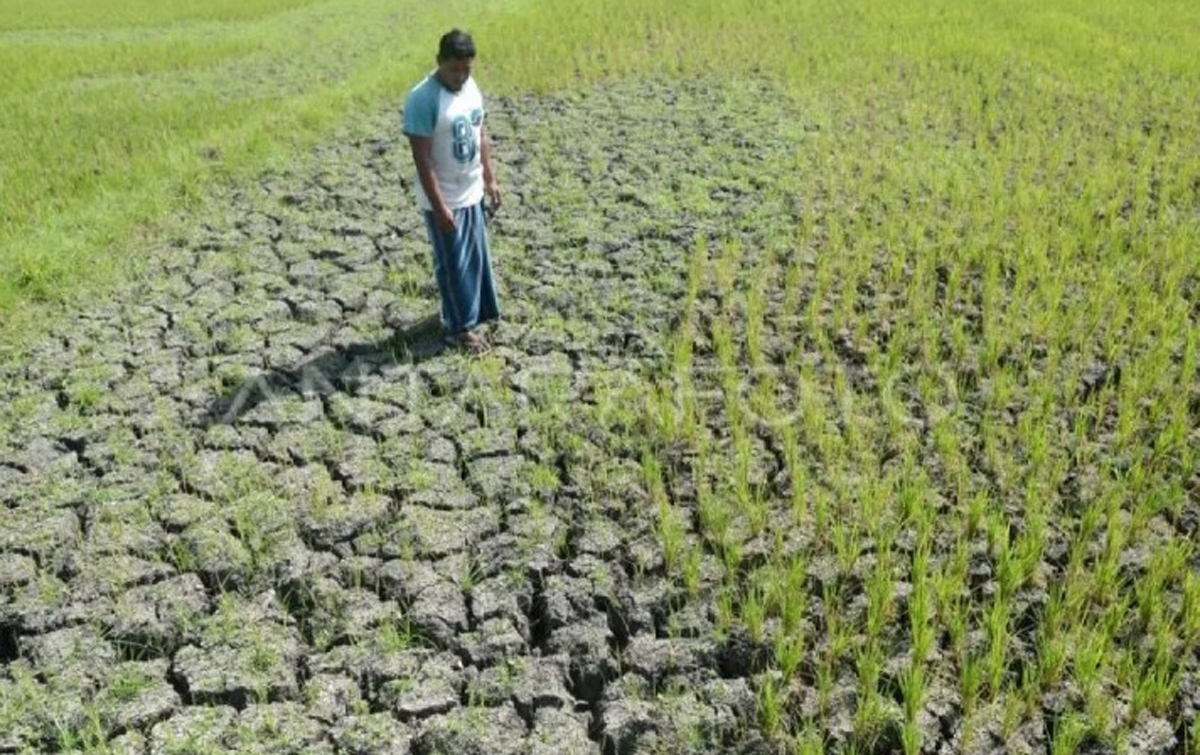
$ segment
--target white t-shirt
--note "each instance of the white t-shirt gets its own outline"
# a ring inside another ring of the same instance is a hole
[[[452,210],[474,205],[482,201],[484,192],[482,163],[480,155],[482,126],[485,114],[482,96],[473,78],[469,78],[458,92],[449,91],[432,73],[410,91],[405,100],[403,115],[403,133],[407,135],[431,137],[433,171],[446,204]],[[418,204],[424,211],[433,209],[418,177],[415,182]]]

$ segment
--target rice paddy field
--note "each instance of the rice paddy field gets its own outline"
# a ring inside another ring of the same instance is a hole
[[[404,0],[0,1],[0,753],[308,753],[490,755],[704,753],[1200,753],[1200,6],[1187,2],[565,0],[421,3]],[[503,318],[485,332],[493,350],[478,358],[445,349],[436,330],[438,295],[398,112],[407,89],[432,68],[438,35],[456,25],[473,33],[504,206],[489,226]]]

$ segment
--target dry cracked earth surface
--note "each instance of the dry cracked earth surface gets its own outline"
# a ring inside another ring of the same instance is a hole
[[[438,304],[426,234],[411,197],[409,154],[392,109],[315,151],[308,161],[224,195],[159,248],[147,274],[109,299],[50,326],[51,336],[19,362],[0,367],[0,665],[0,752],[95,750],[141,754],[241,752],[451,755],[774,751],[759,731],[761,680],[769,675],[771,647],[717,628],[722,565],[711,551],[696,558],[690,591],[666,575],[659,517],[644,479],[640,432],[643,397],[662,370],[686,288],[694,239],[735,239],[752,259],[767,236],[790,224],[796,199],[772,184],[810,126],[767,109],[774,100],[748,86],[712,91],[700,85],[628,83],[565,99],[523,98],[491,101],[489,123],[507,202],[490,227],[503,319],[485,332],[494,349],[478,358],[444,348],[433,320]],[[925,753],[963,749],[953,672],[935,670],[921,716]],[[854,677],[833,678],[826,709],[799,690],[790,714],[817,720],[831,748],[853,751]],[[977,737],[973,752],[1046,751],[1048,726],[1037,718],[1009,739]],[[750,477],[786,496],[781,451],[755,435]],[[829,560],[808,565],[810,655],[822,651],[821,604]],[[1163,752],[1179,743],[1169,724],[1149,718],[1135,734],[1142,750]],[[1200,709],[1200,681],[1194,664],[1184,669],[1178,705]],[[1195,537],[1194,504],[1183,521],[1166,524],[1170,537]],[[844,355],[851,380],[870,384],[851,344]],[[792,352],[787,333],[768,332],[768,351]],[[761,562],[763,543],[748,537],[742,559]],[[972,550],[972,575],[988,581],[986,558]],[[1013,635],[1014,656],[1028,656],[1034,638]],[[859,580],[849,612],[864,612]],[[1036,608],[1045,591],[1021,596]]]
[[[0,663],[0,752],[80,749],[106,741],[114,752],[567,753],[708,749],[743,739],[755,712],[746,659],[712,644],[704,611],[688,607],[685,636],[666,640],[665,621],[678,606],[654,573],[657,551],[632,441],[621,434],[621,417],[596,423],[597,391],[637,393],[683,288],[685,248],[696,234],[718,234],[756,208],[744,179],[786,144],[778,135],[737,133],[727,109],[712,109],[702,91],[655,89],[597,92],[578,102],[526,99],[493,102],[490,125],[507,201],[491,228],[504,320],[486,334],[494,349],[480,359],[445,350],[430,319],[438,306],[425,231],[411,199],[410,160],[393,111],[380,114],[363,133],[323,146],[304,168],[275,174],[219,200],[223,208],[165,244],[147,276],[101,305],[71,316],[24,361],[4,367],[5,432],[0,437]],[[715,195],[711,214],[685,215],[665,204],[681,182]],[[652,691],[676,687],[670,705],[655,703]]]

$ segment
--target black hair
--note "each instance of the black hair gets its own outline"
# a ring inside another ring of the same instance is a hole
[[[438,61],[451,59],[460,60],[474,58],[477,54],[474,42],[470,35],[458,29],[453,29],[442,36],[439,43]]]

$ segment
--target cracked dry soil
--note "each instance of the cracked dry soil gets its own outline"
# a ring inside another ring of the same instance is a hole
[[[699,493],[676,480],[669,493],[696,553],[696,591],[685,590],[665,560],[657,512],[641,458],[646,396],[660,386],[698,238],[706,241],[719,277],[721,243],[732,238],[750,264],[762,259],[798,215],[847,212],[834,190],[801,195],[785,178],[788,165],[818,169],[807,122],[752,86],[627,82],[560,99],[526,97],[491,101],[489,126],[507,202],[490,229],[504,321],[486,333],[495,348],[481,359],[443,350],[433,321],[438,305],[425,231],[411,197],[409,154],[390,108],[314,152],[309,161],[218,197],[203,217],[184,218],[141,280],[56,324],[26,359],[0,366],[0,665],[0,752],[88,750],[143,754],[240,752],[474,754],[772,752],[759,727],[759,702],[775,649],[719,627],[722,561],[704,538]],[[851,624],[865,615],[869,552],[842,574],[827,542],[799,577],[811,596],[799,625],[810,639],[784,714],[816,722],[830,750],[858,752],[854,662],[838,662],[823,700],[812,690],[817,658],[831,651],[824,599],[839,596]],[[993,705],[975,712],[970,744],[946,640],[939,637],[919,718],[923,753],[1045,751],[1068,696],[1048,697],[1003,738],[1007,712]],[[828,333],[838,365],[828,372],[806,334],[772,320],[761,334],[768,370],[795,356],[826,384],[835,373],[867,398],[879,392],[851,333]],[[768,522],[786,521],[791,484],[778,440],[755,432],[748,439],[745,475],[769,496]],[[743,317],[727,291],[703,291],[698,303],[697,361],[712,365],[722,313]],[[1012,635],[1010,676],[1033,656],[1045,588],[1034,585],[1014,597],[1023,617]],[[785,524],[780,538],[743,537],[738,580],[764,563],[772,547],[803,552],[814,534]],[[1171,752],[1188,732],[1146,714],[1134,728],[1131,746],[1142,752]],[[883,684],[896,706],[909,639],[902,625],[890,628]],[[985,536],[968,543],[972,601],[996,588]],[[806,298],[823,315],[828,307],[805,280],[772,287],[768,306],[788,313]],[[1183,662],[1175,705],[1184,719],[1200,708],[1200,661]],[[1154,543],[1195,539],[1195,497],[1176,521],[1154,520]],[[1069,532],[1055,527],[1037,579],[1059,579]],[[902,297],[872,267],[862,295],[868,309]],[[718,409],[704,415],[712,446],[731,456],[729,418]],[[929,481],[939,486],[934,438],[918,426]],[[786,405],[802,390],[780,371],[773,394]],[[936,545],[955,538],[952,516],[936,520]],[[886,337],[888,316],[871,317],[871,336]],[[899,749],[892,729],[869,752]],[[911,575],[896,573],[897,606]],[[1085,375],[1099,389],[1117,376]],[[1128,552],[1132,569],[1149,546]]]
[[[219,212],[191,220],[157,252],[150,275],[58,324],[26,359],[3,367],[5,422],[0,438],[0,663],[0,752],[78,749],[106,742],[113,752],[610,753],[731,747],[751,734],[754,700],[748,678],[721,670],[700,610],[687,637],[665,637],[671,593],[638,574],[655,549],[632,439],[587,418],[600,390],[638,390],[668,328],[684,281],[686,248],[695,236],[721,234],[757,208],[746,180],[788,144],[780,134],[740,134],[729,107],[712,109],[702,89],[638,85],[569,102],[528,98],[493,102],[490,126],[507,201],[491,229],[504,321],[488,333],[495,350],[479,360],[442,350],[431,317],[438,307],[425,233],[411,199],[409,158],[392,110],[314,153],[310,163],[218,197]],[[682,211],[670,199],[681,190],[713,194],[706,211]],[[592,116],[637,100],[606,124]],[[655,692],[670,688],[670,703],[655,702]]]

